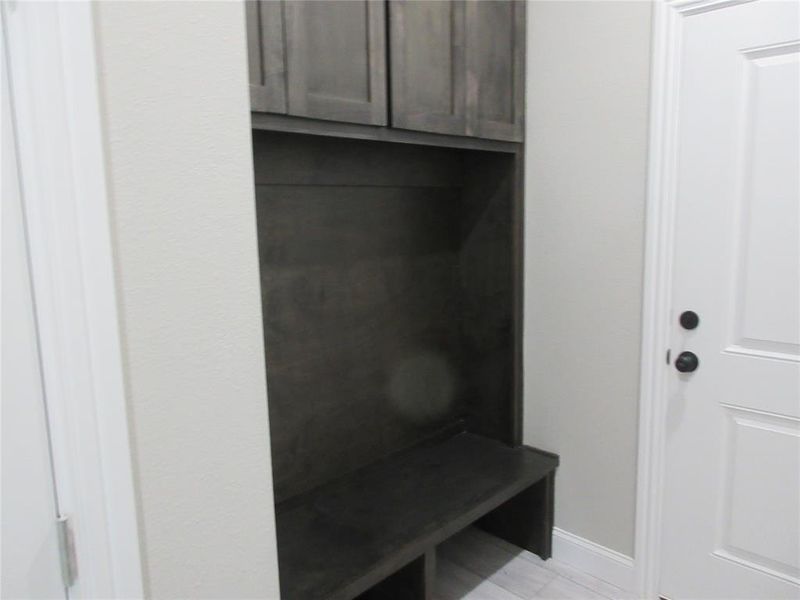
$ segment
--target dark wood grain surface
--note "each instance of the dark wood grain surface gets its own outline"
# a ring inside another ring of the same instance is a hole
[[[289,115],[251,112],[251,125],[253,130],[294,133],[308,135],[379,141],[400,144],[407,144],[512,153],[520,147],[521,143],[457,135],[432,133],[425,131],[414,131],[382,126],[377,126],[348,123],[339,123],[322,120],[296,117]]]
[[[285,36],[281,2],[266,2],[258,0],[247,0],[245,4],[246,10],[250,98],[251,110],[285,114],[287,109]]]
[[[460,232],[459,268],[462,294],[462,355],[465,377],[464,399],[469,431],[515,445],[513,421],[517,399],[513,389],[514,370],[513,349],[516,336],[522,336],[521,324],[514,321],[512,307],[516,287],[513,273],[512,208],[514,173],[514,156],[467,151],[464,157],[464,179]]]
[[[520,154],[401,144],[291,133],[254,131],[255,177],[274,483],[278,510],[279,557],[284,598],[353,598],[359,594],[425,597],[434,568],[429,553],[438,542],[490,512],[486,527],[546,554],[552,525],[552,474],[557,458],[518,447],[520,418],[519,353],[521,335]]]
[[[436,545],[473,521],[521,546],[549,555],[556,457],[521,446],[523,162],[524,4],[517,2],[393,2],[361,1],[248,2],[247,11],[258,238],[282,597],[288,600],[323,598],[431,598]]]
[[[454,135],[467,135],[466,87],[467,83],[464,46],[465,40],[465,2],[405,2],[391,1],[389,5],[391,100],[392,127]]]
[[[482,138],[502,139],[520,141],[524,138],[524,65],[525,55],[525,2],[513,1],[482,1],[478,2],[466,2],[466,39],[465,44],[467,80],[475,83],[467,86],[468,134]]]
[[[275,495],[279,502],[411,445],[460,418],[464,412],[459,262],[462,161],[453,151],[281,134],[257,138],[256,147],[257,212]]]
[[[386,8],[384,0],[308,0],[301,2],[283,0],[282,14],[284,18],[287,74],[288,113],[292,115],[384,126],[387,122]]]
[[[282,597],[291,600],[326,598],[335,599],[353,598],[419,557],[447,538],[552,473],[558,462],[556,457],[524,447],[510,448],[500,443],[464,432],[438,444],[423,446],[396,455],[295,499],[276,511]]]

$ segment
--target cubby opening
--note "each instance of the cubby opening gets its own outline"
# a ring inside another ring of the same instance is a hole
[[[430,580],[431,561],[425,559],[438,543],[481,517],[485,523],[532,522],[521,526],[543,553],[543,522],[556,458],[519,446],[519,260],[518,154],[260,131],[253,136],[258,232],[273,468],[282,592],[286,598],[352,598],[378,584],[414,595]],[[544,480],[551,482],[538,493],[530,511],[501,507]]]

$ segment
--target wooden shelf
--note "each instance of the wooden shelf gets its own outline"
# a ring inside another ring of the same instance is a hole
[[[507,153],[518,153],[522,147],[522,143],[465,136],[440,134],[400,129],[384,126],[366,125],[314,119],[267,113],[251,112],[251,126],[253,130],[275,131],[301,134],[399,143]]]
[[[502,537],[510,513],[518,514],[520,510],[518,497],[524,500],[524,510],[542,510],[552,496],[552,475],[558,463],[557,456],[526,447],[510,448],[498,442],[467,433],[461,433],[435,444],[422,446],[397,454],[302,496],[294,498],[277,507],[277,529],[282,597],[294,600],[323,598],[348,599],[353,598],[433,550],[435,546],[465,527],[490,513],[486,523]],[[527,536],[546,536],[545,548],[549,551],[550,523],[537,519],[527,519],[539,529]],[[540,502],[530,495],[532,489],[545,480],[549,486]]]

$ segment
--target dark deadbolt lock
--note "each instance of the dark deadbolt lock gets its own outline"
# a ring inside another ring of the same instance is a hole
[[[699,316],[694,311],[688,310],[681,313],[679,320],[681,325],[684,329],[691,330],[695,329],[699,324]]]
[[[690,351],[684,351],[679,354],[675,361],[675,366],[678,371],[682,373],[687,373],[695,371],[699,365],[699,360],[696,354]]]

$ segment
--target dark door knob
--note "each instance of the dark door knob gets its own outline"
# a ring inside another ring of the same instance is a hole
[[[688,310],[681,313],[679,321],[681,325],[684,329],[691,330],[695,329],[699,324],[699,316],[694,311]]]
[[[678,371],[682,373],[687,373],[695,371],[699,365],[699,360],[696,354],[690,351],[684,351],[679,354],[675,361],[675,366]]]

